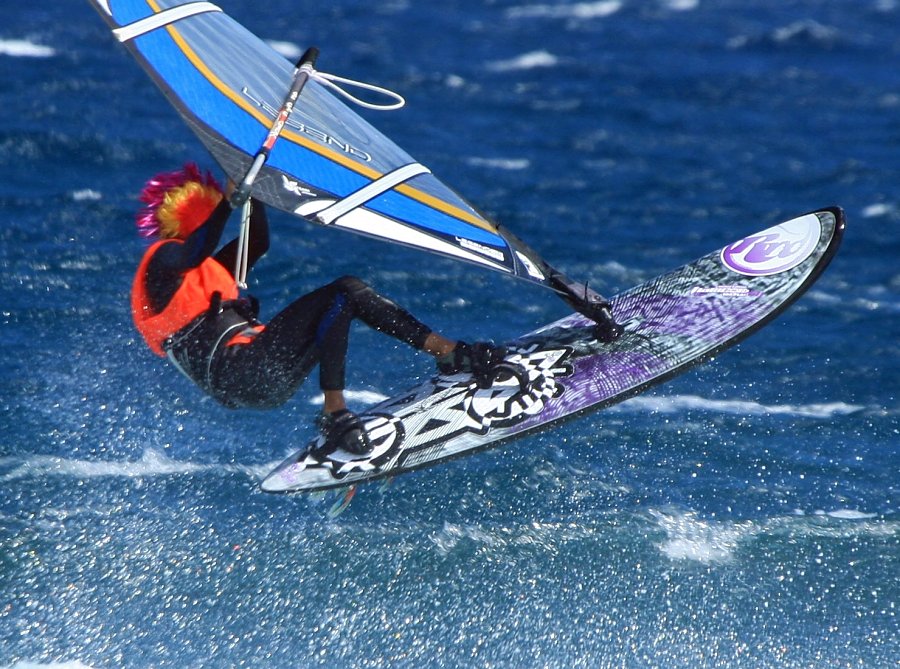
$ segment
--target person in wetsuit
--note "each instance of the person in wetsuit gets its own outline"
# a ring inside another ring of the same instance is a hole
[[[353,318],[435,357],[441,374],[471,372],[483,382],[502,359],[505,350],[483,342],[470,344],[445,338],[354,276],[344,276],[294,301],[265,324],[258,320],[258,304],[254,298],[240,296],[233,271],[239,250],[237,238],[216,251],[232,208],[210,173],[203,175],[194,163],[180,170],[151,178],[140,195],[145,205],[136,218],[142,236],[156,239],[141,259],[132,287],[131,304],[135,325],[153,352],[170,359],[175,366],[217,401],[230,408],[273,408],[284,404],[296,391],[317,363],[320,368],[320,386],[324,394],[324,408],[316,423],[325,438],[324,451],[340,449],[360,456],[372,448],[359,418],[347,408],[343,394],[349,329]],[[251,267],[269,248],[268,220],[262,203],[252,198],[247,267]]]

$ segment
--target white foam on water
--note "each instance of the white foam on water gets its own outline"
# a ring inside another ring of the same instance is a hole
[[[825,515],[833,518],[845,520],[863,520],[875,518],[879,515],[875,513],[869,513],[856,510],[846,509],[836,509],[838,510],[826,511],[817,511],[815,515]]]
[[[271,40],[265,40],[270,47],[284,57],[293,62],[297,61],[303,53],[303,49],[295,43],[287,41]]]
[[[827,419],[863,411],[865,407],[842,402],[820,403],[804,405],[766,405],[751,401],[739,400],[715,400],[692,395],[680,395],[678,396],[640,396],[622,402],[613,410],[665,413],[675,413],[693,410],[698,410],[740,415],[784,415]]]
[[[98,191],[88,188],[71,192],[71,198],[75,201],[98,201],[102,199],[102,194]]]
[[[706,564],[723,563],[730,561],[740,542],[756,533],[759,529],[751,522],[738,523],[706,520],[702,519],[693,511],[681,512],[650,510],[649,514],[665,532],[668,538],[657,546],[665,556],[674,561],[688,561]]]
[[[668,509],[663,511],[650,509],[649,514],[665,532],[667,538],[656,545],[662,554],[674,562],[694,562],[702,564],[724,564],[733,560],[740,545],[754,540],[763,535],[771,537],[787,537],[792,541],[799,537],[815,537],[844,539],[857,537],[882,539],[888,537],[900,537],[900,522],[882,519],[876,514],[847,509],[838,509],[831,511],[816,511],[810,516],[799,510],[790,516],[782,516],[756,521],[723,521],[702,519],[693,511],[673,511]]]
[[[776,29],[773,33],[774,40],[779,43],[789,43],[798,39],[808,38],[818,42],[829,42],[833,40],[837,37],[838,33],[837,29],[822,24],[812,19],[807,19],[794,22]]]
[[[93,669],[88,665],[84,664],[76,660],[74,661],[42,663],[43,662],[20,661],[12,665],[7,665],[0,668],[1,669]]]
[[[530,160],[526,159],[498,158],[486,158],[472,157],[465,160],[471,166],[493,168],[512,171],[523,170],[529,168],[531,164]]]
[[[791,537],[803,537],[844,539],[859,538],[873,538],[879,540],[886,538],[900,539],[900,520],[896,519],[896,512],[889,512],[885,515],[851,509],[817,510],[809,514],[798,508],[793,516],[776,518],[766,521],[765,532],[774,535],[787,535]]]
[[[673,11],[689,11],[697,9],[699,6],[699,0],[661,0],[662,6]]]
[[[55,56],[55,51],[53,48],[27,40],[21,39],[0,39],[0,55],[19,57],[45,58]]]
[[[589,19],[609,17],[622,9],[623,3],[619,0],[599,0],[594,2],[582,2],[567,4],[537,4],[512,7],[507,10],[507,16],[511,18],[552,18],[575,19]]]
[[[466,80],[462,77],[458,75],[452,74],[448,74],[445,78],[444,82],[447,87],[452,88],[463,88],[466,84]]]
[[[115,477],[138,478],[192,473],[207,470],[232,470],[236,468],[219,465],[203,465],[170,459],[158,451],[147,448],[139,461],[97,461],[70,459],[53,456],[36,456],[18,461],[18,466],[0,478],[0,483],[25,478],[36,478],[48,476],[66,476],[78,478]],[[4,463],[9,463],[13,458],[7,458]]]
[[[505,543],[499,536],[495,536],[474,525],[463,525],[451,523],[445,523],[443,528],[438,532],[432,534],[430,538],[437,548],[440,554],[447,555],[452,552],[461,541],[467,540],[473,543],[489,547],[495,547]]]
[[[529,547],[550,553],[556,553],[562,543],[593,537],[594,532],[592,528],[581,523],[533,522],[519,525],[492,527],[488,528],[480,525],[451,523],[445,522],[442,529],[431,534],[429,538],[442,556],[447,556],[461,545],[473,547],[477,550],[502,550],[512,547]]]
[[[505,72],[527,70],[538,68],[543,68],[556,66],[560,60],[556,56],[544,50],[538,50],[519,55],[511,59],[491,62],[486,65],[487,69],[496,72]]]
[[[773,43],[777,45],[786,45],[810,43],[827,46],[834,44],[840,37],[840,30],[827,26],[811,19],[802,19],[774,29],[764,36],[756,36],[740,35],[730,38],[727,43],[729,48],[738,49],[758,44]]]
[[[889,203],[874,203],[863,208],[862,215],[865,218],[872,218],[890,215],[896,211],[896,205]]]

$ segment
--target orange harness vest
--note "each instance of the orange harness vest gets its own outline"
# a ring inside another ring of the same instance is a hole
[[[156,250],[164,243],[183,243],[177,240],[162,240],[153,244],[145,253],[140,263],[132,286],[131,299],[132,315],[137,328],[152,351],[163,358],[167,355],[162,346],[166,340],[209,309],[214,293],[219,292],[223,301],[238,299],[238,292],[234,277],[217,261],[211,257],[207,258],[197,267],[185,272],[181,285],[163,310],[157,313],[152,310],[146,287],[146,274],[149,263]],[[238,342],[232,339],[229,344]]]

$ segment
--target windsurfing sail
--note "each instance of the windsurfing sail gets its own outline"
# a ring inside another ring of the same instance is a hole
[[[570,280],[509,232],[492,223],[412,157],[349,108],[317,76],[310,76],[256,178],[252,194],[267,204],[318,224],[334,227],[447,256],[543,285],[557,292],[577,310],[600,323],[611,323],[607,301],[586,287]],[[116,39],[130,50],[230,178],[240,184],[277,117],[297,74],[293,64],[210,2],[174,0],[89,0],[110,26]]]

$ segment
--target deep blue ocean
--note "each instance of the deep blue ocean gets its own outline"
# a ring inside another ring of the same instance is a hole
[[[491,217],[509,227],[566,272],[611,295],[759,230],[825,205],[841,205],[849,218],[843,247],[820,281],[777,321],[713,361],[621,405],[493,450],[361,488],[343,515],[328,517],[333,498],[260,493],[263,473],[309,439],[321,400],[314,381],[276,412],[228,411],[208,399],[139,342],[128,307],[129,284],[142,249],[131,222],[145,178],[193,159],[215,170],[204,149],[86,1],[2,2],[0,34],[0,583],[0,668],[215,667],[446,668],[897,668],[900,660],[900,4],[895,0],[669,0],[219,1],[220,7],[289,56],[317,44],[320,69],[386,86],[407,96],[406,109],[364,116]],[[563,304],[547,291],[481,270],[272,214],[272,249],[251,276],[267,317],[294,297],[344,274],[356,274],[450,337],[509,339],[567,314]],[[350,342],[349,398],[356,409],[400,391],[433,370],[429,359],[360,326]]]

